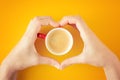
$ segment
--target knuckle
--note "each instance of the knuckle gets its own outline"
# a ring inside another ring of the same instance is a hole
[[[74,16],[65,16],[64,19],[73,19],[80,20],[82,18],[78,15]]]
[[[77,20],[81,20],[81,17],[79,16],[75,16],[76,21]]]
[[[68,17],[66,16],[65,16],[61,19],[64,20]]]
[[[50,19],[52,19],[52,17],[50,16],[46,16]]]
[[[37,16],[33,18],[33,20],[38,21],[39,20],[39,16]]]
[[[50,16],[41,16],[40,19],[52,19],[52,17]]]

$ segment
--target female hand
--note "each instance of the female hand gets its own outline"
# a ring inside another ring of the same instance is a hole
[[[74,64],[78,63],[89,64],[94,66],[103,67],[104,69],[108,80],[120,80],[120,63],[118,59],[111,50],[106,47],[97,37],[87,26],[82,19],[78,16],[67,16],[65,17],[60,21],[60,25],[63,26],[67,24],[74,25],[74,27],[76,27],[80,33],[80,37],[82,38],[84,45],[83,50],[81,54],[68,59],[62,62],[61,67],[62,65],[62,69],[63,69],[68,66]]]
[[[59,63],[56,61],[50,58],[41,56],[42,55],[38,54],[35,48],[35,47],[34,43],[37,37],[37,33],[40,31],[41,27],[42,26],[46,25],[50,25],[54,27],[58,27],[59,25],[59,24],[53,21],[51,17],[35,17],[35,18],[31,20],[28,26],[27,30],[20,41],[10,53],[5,59],[2,63],[0,69],[0,76],[1,74],[0,78],[1,78],[0,80],[6,80],[5,75],[7,78],[10,77],[11,73],[13,73],[18,70],[20,70],[33,66],[40,64],[48,64],[53,66],[57,68],[59,68]],[[8,72],[7,74],[5,73]],[[2,79],[1,77],[2,75]]]

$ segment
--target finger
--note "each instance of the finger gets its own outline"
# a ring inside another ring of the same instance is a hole
[[[63,26],[67,24],[73,24],[71,25],[75,24],[77,29],[78,29],[82,38],[84,42],[87,40],[86,35],[87,37],[86,33],[87,35],[89,30],[87,27],[87,26],[81,18],[77,16],[65,16],[67,17],[62,17],[64,18],[60,21],[60,25]]]
[[[51,17],[48,19],[45,20],[48,22],[46,25],[49,25],[53,27],[59,27],[60,26],[59,23],[55,22]],[[44,24],[43,25],[44,27]]]
[[[31,20],[28,26],[28,28],[25,34],[25,37],[29,38],[29,40],[31,40],[34,44],[35,39],[36,41],[37,35],[37,34],[40,30],[41,26],[52,25],[50,26],[56,27],[60,25],[54,21],[51,17],[36,17],[32,20]]]
[[[84,57],[81,53],[81,55],[72,57],[73,58],[69,58],[63,61],[61,65],[61,69],[65,69],[64,68],[73,64],[75,64],[84,63],[85,61],[84,62]]]
[[[56,67],[58,70],[60,67],[59,61],[58,63],[56,60],[46,57],[40,57],[39,64],[46,64]]]
[[[74,24],[68,24],[70,25],[75,28],[76,28],[76,25]]]
[[[63,61],[61,65],[61,69],[65,69],[64,68],[73,64],[79,63],[79,59],[78,56],[74,56],[76,57],[69,58]]]
[[[58,27],[60,25],[58,23],[53,20],[50,16],[44,16],[42,17],[37,17],[38,20],[42,22],[39,23],[41,23],[41,27],[42,26],[50,25],[54,27]],[[36,18],[35,17],[35,19],[36,19]]]

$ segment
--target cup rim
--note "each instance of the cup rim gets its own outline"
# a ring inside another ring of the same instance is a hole
[[[61,56],[59,55],[63,55],[69,52],[71,49],[73,45],[73,38],[71,33],[67,30],[63,28],[55,28],[51,30],[50,30],[46,36],[45,43],[46,47],[51,54],[57,55]],[[55,30],[61,30],[66,32],[69,37],[69,41],[70,39],[69,44],[66,50],[62,52],[58,52],[58,54],[52,50],[48,47],[48,37],[53,31],[57,31]]]

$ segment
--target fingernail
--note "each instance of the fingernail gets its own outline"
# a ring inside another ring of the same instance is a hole
[[[58,70],[62,70],[63,69],[61,65],[59,64],[60,65],[55,65],[55,66]]]
[[[58,69],[59,69],[59,65],[53,65]]]
[[[59,69],[60,70],[64,69],[60,66]]]

